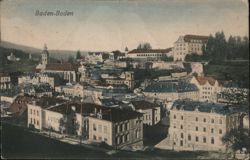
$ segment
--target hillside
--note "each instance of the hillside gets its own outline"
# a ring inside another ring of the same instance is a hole
[[[41,54],[42,50],[43,49],[40,49],[23,45],[13,43],[5,41],[3,41],[0,43],[0,47],[8,49],[15,49],[20,50],[27,53],[36,54]],[[75,56],[77,51],[67,50],[51,50],[48,48],[50,55],[50,57],[55,58],[59,60],[64,59],[62,60],[66,60],[70,57],[68,56]],[[81,51],[81,55],[83,55],[83,56],[87,54],[87,51]]]

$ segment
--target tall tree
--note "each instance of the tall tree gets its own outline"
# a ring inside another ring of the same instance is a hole
[[[76,59],[80,59],[81,57],[81,53],[79,49],[76,54]]]

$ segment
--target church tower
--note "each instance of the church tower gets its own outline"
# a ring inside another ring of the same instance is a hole
[[[49,61],[49,53],[47,49],[47,45],[45,43],[44,47],[44,51],[43,49],[41,56],[42,54],[42,65],[47,65]]]

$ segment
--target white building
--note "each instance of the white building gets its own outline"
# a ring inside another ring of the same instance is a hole
[[[184,61],[187,54],[196,53],[194,54],[202,55],[203,53],[202,48],[205,47],[208,40],[208,36],[190,35],[186,35],[184,36],[180,36],[176,42],[174,43],[173,52],[174,61]]]
[[[156,59],[154,58],[158,59],[165,56],[171,56],[172,48],[168,48],[166,49],[135,49],[131,51],[130,50],[127,54],[127,57],[135,59],[144,59],[151,58]]]
[[[7,90],[11,88],[11,79],[9,75],[10,74],[4,73],[0,73],[0,90]]]
[[[228,132],[232,129],[240,127],[240,113],[239,109],[231,109],[227,108],[223,105],[211,103],[194,101],[183,101],[179,100],[174,103],[170,112],[170,124],[169,133],[167,138],[157,145],[158,148],[166,149],[181,150],[189,150],[191,151],[195,150],[216,151],[220,150],[225,152],[226,146],[222,142],[221,138]]]
[[[49,77],[47,74],[40,73],[36,73],[34,74],[29,74],[18,77],[18,83],[19,85],[27,83],[36,84],[34,85],[41,83],[47,83],[53,87],[54,87],[54,79],[53,77]]]
[[[94,116],[89,117],[89,140],[92,142],[104,142],[111,146],[115,148],[132,147],[139,147],[139,148],[143,147],[143,131],[142,114],[134,111],[128,110],[123,110],[116,108],[110,108],[103,110],[104,109],[99,109],[96,115]]]
[[[199,91],[199,99],[200,101],[217,102],[217,94],[219,91],[219,85],[218,81],[211,77],[193,76],[190,82],[190,83],[194,84],[198,87]]]

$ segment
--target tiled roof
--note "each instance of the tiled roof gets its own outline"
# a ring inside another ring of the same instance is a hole
[[[131,102],[136,110],[139,109],[151,109],[157,107],[161,107],[157,104],[152,103],[142,100],[140,101],[133,101]]]
[[[190,42],[192,40],[202,40],[203,43],[207,43],[208,39],[208,36],[194,35],[188,35],[190,34],[184,36],[184,41],[186,42]]]
[[[139,53],[167,53],[173,50],[171,49],[173,48],[169,48],[165,49],[135,49],[129,52],[128,53],[128,54]]]
[[[96,118],[95,112],[96,110],[96,115],[101,109],[102,113],[102,117],[101,119],[114,122],[124,121],[129,119],[133,119],[142,116],[142,114],[141,113],[130,110],[115,108],[106,107],[94,104],[88,103],[82,103],[84,104],[76,103],[65,103],[48,109],[49,110],[57,112],[64,114],[69,114],[73,112],[72,107],[74,107],[76,113],[80,113],[91,116]]]
[[[203,85],[207,82],[211,85],[213,85],[211,86],[215,85],[216,80],[212,77],[206,77],[198,76],[196,77],[195,77],[199,84],[202,85]]]
[[[238,107],[234,108],[230,108],[223,104],[219,104],[204,102],[195,101],[187,100],[176,100],[172,106],[171,110],[172,109],[176,109],[178,110],[182,109],[186,111],[195,111],[196,109],[201,112],[212,112],[225,115],[226,114],[228,114],[243,111],[243,110]]]
[[[75,71],[76,69],[74,65],[70,63],[50,63],[46,65],[46,69],[44,70],[52,70],[67,71]]]
[[[198,89],[196,85],[194,84],[187,83],[183,82],[170,82],[166,81],[168,82],[157,82],[153,83],[145,88],[144,91],[145,92],[179,92],[177,93],[181,92],[185,92],[198,91]]]

